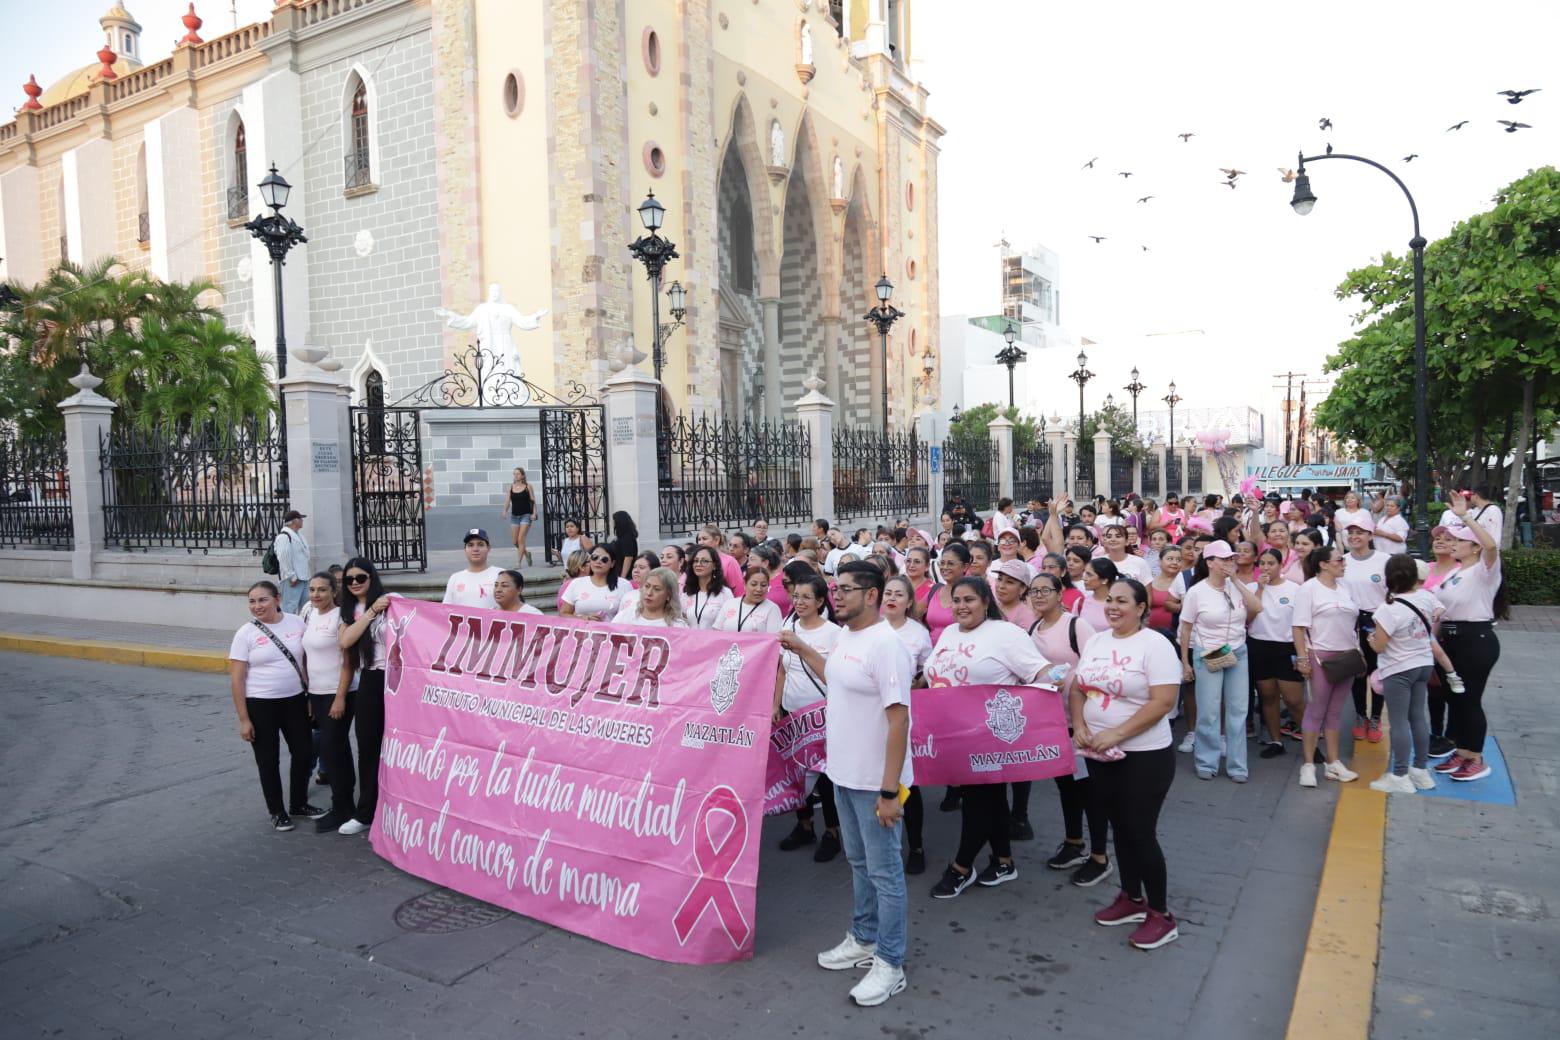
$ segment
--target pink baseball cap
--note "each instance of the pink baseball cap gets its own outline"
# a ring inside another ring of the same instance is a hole
[[[1448,529],[1449,533],[1455,538],[1472,542],[1479,543],[1479,539],[1467,525],[1460,524]]]
[[[1016,529],[1010,528],[1005,528],[997,537],[998,542],[1003,537],[1011,537],[1017,541],[1022,541],[1021,537]]]
[[[1016,559],[1000,561],[991,565],[990,570],[994,574],[1007,576],[1026,586],[1033,580],[1034,573],[1027,562]]]
[[[1233,558],[1235,554],[1233,549],[1226,540],[1217,539],[1204,547],[1202,553],[1203,558],[1222,559]]]
[[[1375,530],[1375,524],[1368,514],[1362,514],[1360,516],[1350,519],[1345,528],[1357,528],[1373,534]]]

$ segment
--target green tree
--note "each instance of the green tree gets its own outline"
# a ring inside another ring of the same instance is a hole
[[[1032,417],[1021,414],[1015,406],[1000,408],[996,403],[982,403],[962,412],[957,420],[950,424],[950,436],[960,439],[984,435],[989,437],[989,425],[1000,414],[1014,424],[1013,440],[1015,453],[1032,451],[1041,432],[1040,421]]]
[[[1493,208],[1457,224],[1446,237],[1428,245],[1425,258],[1425,305],[1430,461],[1445,487],[1471,481],[1503,483],[1502,475],[1483,473],[1486,456],[1522,458],[1534,420],[1547,429],[1560,409],[1560,315],[1560,173],[1547,166],[1526,175],[1495,195]],[[1358,332],[1327,361],[1327,370],[1338,374],[1332,391],[1315,413],[1315,422],[1404,474],[1411,471],[1415,458],[1413,404],[1413,326],[1411,257],[1385,254],[1379,262],[1351,272],[1336,291],[1340,299],[1359,298]],[[1509,478],[1508,505],[1514,505],[1520,479]]]
[[[1102,428],[1110,435],[1115,448],[1131,458],[1136,459],[1146,456],[1146,448],[1137,434],[1130,411],[1119,405],[1113,404],[1102,408],[1084,418],[1082,442],[1092,446],[1093,438]]]

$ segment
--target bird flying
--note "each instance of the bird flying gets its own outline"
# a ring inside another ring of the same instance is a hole
[[[1223,185],[1228,187],[1233,190],[1238,187],[1237,181],[1233,179],[1219,182]]]
[[[1130,178],[1134,174],[1130,171],[1118,171],[1118,175],[1126,179]]]
[[[1330,130],[1333,126],[1332,121],[1326,117],[1322,117],[1319,121],[1319,129],[1324,130]]]
[[[1104,236],[1090,235],[1085,237],[1090,237],[1097,244],[1102,242],[1108,237]]]
[[[1225,168],[1220,168],[1221,172],[1224,173],[1229,180],[1233,181],[1240,176],[1244,174],[1244,172],[1237,169]]]
[[[1141,245],[1141,250],[1145,252],[1149,251],[1149,247],[1145,245]]]
[[[1195,136],[1195,132],[1185,132],[1177,135],[1184,143],[1189,142],[1189,139]]]
[[[1296,171],[1288,168],[1277,168],[1281,176],[1281,181],[1285,183],[1292,183],[1296,177]]]
[[[1412,153],[1402,158],[1402,162],[1407,163],[1411,162],[1418,157],[1418,153]]]
[[[1532,127],[1528,124],[1506,120],[1497,120],[1497,122],[1503,124],[1507,133],[1514,133],[1519,129]]]
[[[1084,169],[1092,169],[1097,161],[1099,157],[1093,157],[1081,167]]]
[[[1527,96],[1533,93],[1539,92],[1540,88],[1533,88],[1522,90],[1506,90],[1497,92],[1498,96],[1505,96],[1510,104],[1518,104]]]
[[[1150,195],[1141,197],[1136,201],[1140,204],[1146,203],[1156,196]]]
[[[1469,122],[1468,120],[1462,120],[1447,128],[1446,132],[1457,131],[1459,130]]]
[[[1330,142],[1326,144],[1325,154],[1331,155],[1333,152],[1333,147]]]

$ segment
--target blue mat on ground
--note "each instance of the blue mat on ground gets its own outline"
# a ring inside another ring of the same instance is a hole
[[[1437,786],[1434,790],[1418,792],[1421,796],[1477,802],[1488,804],[1516,806],[1516,797],[1512,780],[1498,742],[1492,735],[1485,740],[1484,757],[1491,770],[1491,775],[1482,780],[1470,782],[1456,782],[1441,774],[1434,774]]]

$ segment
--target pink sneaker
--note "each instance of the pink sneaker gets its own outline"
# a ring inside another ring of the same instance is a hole
[[[1463,759],[1459,767],[1449,775],[1453,781],[1474,781],[1482,779],[1490,775],[1491,769],[1483,760]]]
[[[1145,900],[1133,900],[1124,891],[1120,891],[1114,902],[1094,915],[1095,923],[1105,926],[1114,926],[1132,923],[1136,924],[1144,922],[1149,914]]]
[[[1451,756],[1437,763],[1433,767],[1433,771],[1441,773],[1451,773],[1455,772],[1461,768],[1464,762],[1469,761],[1458,754],[1454,752]]]
[[[1168,913],[1160,913],[1150,909],[1147,913],[1147,918],[1129,937],[1130,944],[1139,949],[1146,950],[1156,949],[1173,941],[1178,938],[1178,929],[1175,919]]]

